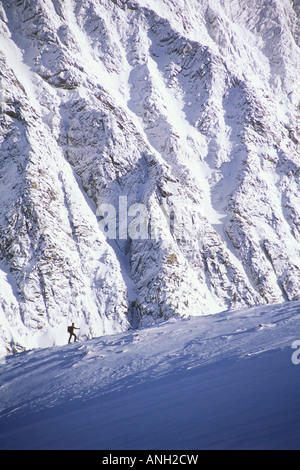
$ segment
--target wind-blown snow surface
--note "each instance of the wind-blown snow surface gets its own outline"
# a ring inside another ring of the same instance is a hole
[[[174,316],[198,315],[289,300],[299,300],[300,269],[299,105],[300,101],[299,0],[280,0],[228,1],[212,0],[31,0],[21,1],[1,0],[0,5],[0,287],[0,355],[28,348],[62,344],[67,324],[74,320],[85,332],[86,338],[125,331],[131,325],[145,325]],[[128,208],[142,203],[148,210],[152,239],[134,240],[117,225],[117,240],[108,241],[98,226],[97,207],[104,203],[113,205],[119,217],[119,202],[127,198]],[[171,211],[174,219],[171,228],[166,215]]]
[[[160,325],[71,345],[21,353],[4,359],[0,365],[0,449],[102,449],[106,450],[227,449],[300,449],[300,409],[299,405],[300,357],[300,303],[291,303],[230,313],[223,313],[191,319],[171,319]],[[293,349],[296,341],[299,351]]]

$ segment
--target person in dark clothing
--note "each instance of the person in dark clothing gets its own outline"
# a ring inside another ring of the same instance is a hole
[[[79,330],[79,328],[76,328],[74,323],[71,324],[73,325],[68,327],[68,331],[70,334],[69,340],[68,343],[70,343],[73,336],[74,336],[74,342],[78,341],[77,340],[77,337],[75,333],[74,332],[75,329]]]

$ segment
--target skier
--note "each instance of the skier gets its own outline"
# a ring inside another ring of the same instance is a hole
[[[74,342],[78,341],[77,340],[77,337],[74,332],[75,329],[79,330],[79,328],[76,328],[74,323],[73,322],[71,327],[70,325],[68,328],[68,333],[70,333],[70,335],[68,343],[70,343],[72,338],[73,335],[74,337]]]

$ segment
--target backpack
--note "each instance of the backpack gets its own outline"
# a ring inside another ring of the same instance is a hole
[[[69,326],[67,330],[68,333],[72,333],[73,331],[73,330],[72,326]]]

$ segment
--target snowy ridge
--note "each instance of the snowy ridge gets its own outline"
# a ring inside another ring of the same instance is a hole
[[[63,345],[66,326],[71,321],[77,322],[86,338],[125,331],[131,326],[143,326],[178,315],[186,317],[263,304],[299,300],[300,271],[299,200],[300,85],[299,80],[299,4],[288,0],[255,1],[248,5],[238,0],[227,2],[152,0],[123,1],[57,0],[14,2],[2,0],[0,6],[1,115],[0,120],[0,355],[37,346]],[[97,208],[102,204],[112,204],[117,212],[125,196],[129,206],[142,203],[148,211],[152,226],[160,229],[158,238],[134,240],[129,237],[108,241],[100,229]],[[171,208],[175,216],[176,231],[171,230],[165,215]]]
[[[300,383],[300,342],[299,338],[300,304],[292,302],[281,305],[255,308],[233,313],[223,313],[191,319],[172,319],[155,326],[60,347],[28,351],[2,359],[0,366],[0,449],[155,449],[299,449],[299,431],[300,417],[298,392]]]

